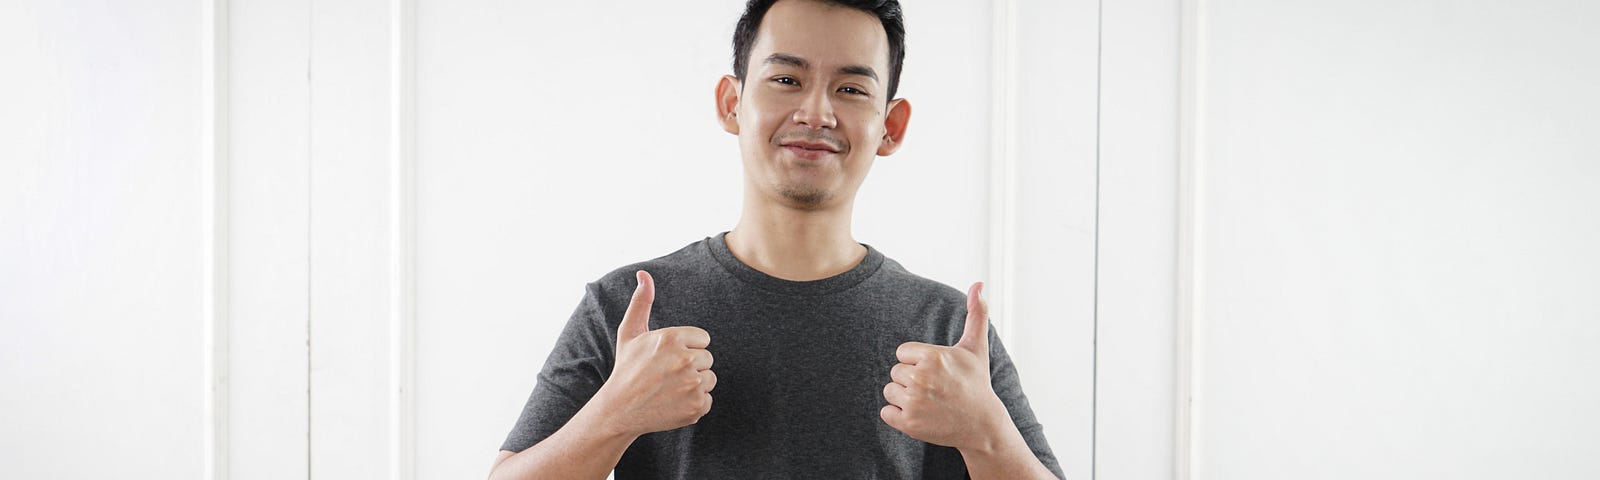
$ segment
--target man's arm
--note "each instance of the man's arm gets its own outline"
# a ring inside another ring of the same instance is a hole
[[[527,480],[543,478],[575,479],[580,478],[603,479],[614,469],[623,454],[638,436],[620,432],[604,424],[605,408],[592,400],[564,426],[552,435],[521,452],[501,451],[489,476],[489,480]]]
[[[992,479],[1057,479],[1056,475],[1045,466],[1032,451],[1007,414],[985,438],[991,441],[959,450],[967,467],[969,475],[973,480]]]

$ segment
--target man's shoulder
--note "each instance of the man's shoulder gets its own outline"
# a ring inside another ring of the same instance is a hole
[[[872,284],[879,288],[912,298],[925,299],[934,299],[939,301],[959,303],[964,309],[966,295],[964,291],[948,284],[913,273],[898,262],[886,256],[883,261],[883,265],[873,280]]]
[[[675,251],[652,259],[632,263],[613,269],[590,283],[589,287],[604,299],[619,300],[626,303],[637,285],[636,272],[642,270],[650,274],[659,291],[666,284],[676,283],[691,275],[704,273],[708,267],[714,264],[707,244],[710,237],[691,242]]]
[[[967,311],[966,292],[950,285],[912,272],[897,262],[886,258],[878,274],[861,286],[867,288],[856,295],[862,300],[862,308],[874,314],[896,319],[915,327],[906,327],[921,334],[917,341],[945,345],[953,344],[961,335]]]

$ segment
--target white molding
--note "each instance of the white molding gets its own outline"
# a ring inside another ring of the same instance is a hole
[[[228,301],[229,297],[228,246],[229,173],[228,164],[228,67],[227,56],[228,34],[228,6],[226,0],[202,0],[202,130],[201,169],[203,178],[202,201],[204,274],[202,345],[205,386],[203,405],[203,474],[214,480],[227,478],[229,445],[229,330]]]
[[[410,480],[415,478],[415,323],[415,40],[415,0],[392,0],[390,34],[390,173],[390,287],[390,413],[392,480]]]
[[[1205,477],[1196,464],[1202,455],[1199,437],[1203,427],[1202,419],[1195,415],[1203,399],[1202,290],[1202,217],[1203,183],[1201,175],[1204,167],[1203,144],[1203,126],[1200,121],[1203,110],[1203,0],[1181,0],[1179,127],[1178,231],[1176,319],[1177,323],[1174,454],[1175,478],[1179,480],[1197,480]]]
[[[993,3],[991,81],[992,85],[989,193],[989,273],[983,296],[989,305],[992,318],[998,318],[994,325],[1001,340],[1009,348],[1016,344],[1018,318],[1011,293],[1016,270],[1014,266],[1016,221],[1015,203],[1016,185],[1017,142],[1015,125],[1016,107],[1016,0],[998,0]]]
[[[310,60],[311,201],[310,240],[311,343],[310,368],[310,470],[313,477],[353,478],[363,476],[392,479],[410,476],[412,415],[411,350],[407,342],[413,331],[409,266],[408,207],[395,201],[410,196],[409,180],[402,172],[410,162],[410,141],[395,135],[407,129],[409,97],[393,88],[410,84],[405,67],[394,62],[411,54],[394,42],[405,37],[410,16],[394,9],[411,4],[391,0],[364,0],[356,2],[312,2]]]

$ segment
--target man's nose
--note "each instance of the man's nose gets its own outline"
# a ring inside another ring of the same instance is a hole
[[[837,122],[831,103],[828,88],[812,88],[805,96],[802,102],[792,115],[792,122],[814,128],[836,128]]]

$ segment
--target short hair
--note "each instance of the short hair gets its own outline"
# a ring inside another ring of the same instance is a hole
[[[828,4],[846,7],[874,14],[880,21],[886,34],[889,48],[888,96],[886,101],[895,98],[905,54],[903,14],[898,0],[813,0]],[[733,47],[734,51],[733,68],[735,77],[742,82],[746,76],[750,52],[760,25],[766,13],[778,0],[748,0],[745,10],[737,24],[733,36]]]

